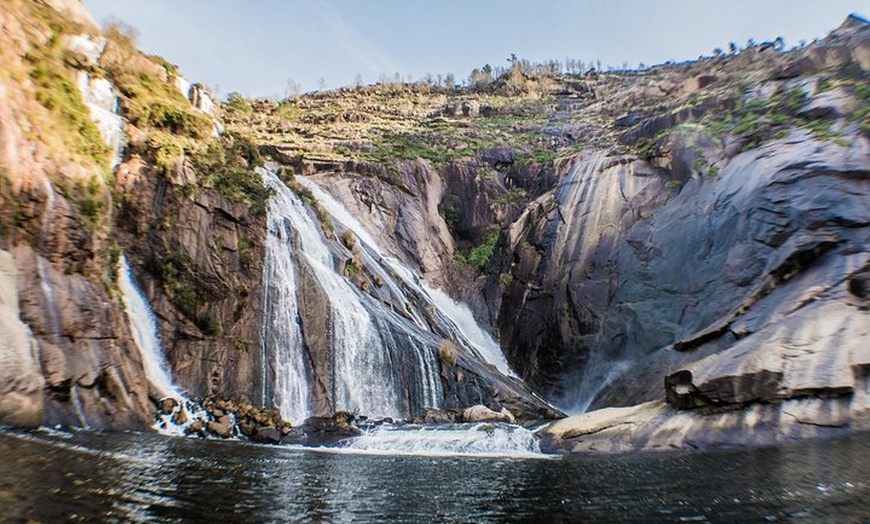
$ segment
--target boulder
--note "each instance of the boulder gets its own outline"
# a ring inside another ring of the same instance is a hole
[[[428,424],[451,423],[457,422],[461,415],[455,410],[426,409],[424,416],[422,418],[422,422]]]
[[[206,425],[207,430],[211,433],[221,437],[222,438],[228,438],[232,436],[233,429],[233,425],[230,419],[230,422],[224,421],[209,421]]]
[[[171,415],[178,408],[179,404],[178,400],[174,398],[168,397],[160,400],[158,404],[158,411],[162,414],[167,415]]]
[[[252,440],[265,443],[280,443],[283,436],[281,431],[277,428],[262,427],[257,429],[255,433],[252,436]]]
[[[502,408],[501,411],[495,411],[483,405],[475,405],[464,410],[462,414],[462,420],[469,423],[486,422],[500,422],[515,423],[515,418],[506,408]]]

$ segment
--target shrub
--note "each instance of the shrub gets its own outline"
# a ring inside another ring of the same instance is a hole
[[[356,239],[352,231],[348,229],[342,230],[341,238],[342,242],[346,247],[352,251],[356,250]]]
[[[454,342],[447,339],[443,339],[437,350],[439,359],[444,365],[451,367],[455,366],[457,362],[458,354],[456,346]]]
[[[238,113],[244,115],[249,115],[253,114],[253,107],[247,99],[237,92],[233,92],[228,95],[227,100],[224,107],[231,112]]]
[[[475,267],[481,272],[484,267],[489,261],[493,254],[499,237],[498,230],[491,230],[487,234],[483,243],[471,249],[465,257],[465,261],[469,264]]]
[[[165,132],[159,131],[152,131],[146,140],[146,155],[159,169],[162,173],[167,174],[169,173],[173,159],[183,155],[185,151],[184,147],[177,137]]]
[[[206,138],[212,135],[214,127],[211,118],[193,108],[187,98],[168,80],[177,75],[177,69],[160,57],[147,57],[135,49],[135,38],[128,27],[110,23],[106,30],[107,44],[101,63],[109,79],[115,84],[122,96],[122,105],[130,122],[141,128],[155,128],[193,138]]]

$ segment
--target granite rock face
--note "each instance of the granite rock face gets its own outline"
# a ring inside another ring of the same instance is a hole
[[[0,251],[0,331],[4,334],[0,343],[0,385],[0,423],[18,426],[37,426],[42,422],[43,412],[43,393],[44,382],[39,365],[38,345],[27,325],[21,322],[18,302],[17,269],[11,254],[5,251]]]
[[[769,330],[808,304],[841,303],[842,317],[860,325],[867,314],[834,291],[867,267],[870,217],[870,168],[867,138],[858,135],[847,147],[821,143],[798,131],[788,138],[733,157],[715,178],[696,173],[673,188],[644,161],[595,154],[581,159],[553,196],[539,199],[513,227],[511,242],[515,247],[512,285],[508,287],[500,315],[502,340],[512,359],[532,385],[562,401],[563,406],[582,409],[648,401],[662,396],[661,379],[670,369],[658,374],[650,366],[673,367],[711,355],[764,328]],[[821,331],[812,338],[833,345],[836,333]]]

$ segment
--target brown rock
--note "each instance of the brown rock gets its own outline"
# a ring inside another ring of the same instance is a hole
[[[183,407],[179,409],[173,414],[172,419],[173,423],[177,425],[182,426],[188,422],[189,418],[186,411]]]
[[[165,415],[171,415],[179,405],[178,401],[175,398],[168,397],[161,400],[158,405],[158,408],[161,413]]]
[[[233,427],[231,423],[225,423],[214,421],[209,421],[206,426],[208,431],[223,438],[228,438],[232,436]]]

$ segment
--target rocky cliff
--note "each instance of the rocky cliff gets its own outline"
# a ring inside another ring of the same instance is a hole
[[[4,374],[0,422],[27,426],[40,424],[98,428],[140,428],[152,424],[159,393],[147,382],[140,351],[133,339],[116,282],[119,254],[125,252],[134,262],[136,276],[158,308],[165,346],[183,386],[197,396],[212,394],[248,401],[257,387],[255,374],[259,327],[259,289],[265,205],[251,206],[227,172],[243,179],[242,165],[247,162],[229,138],[208,139],[215,129],[203,93],[180,80],[172,64],[138,53],[123,26],[101,31],[79,2],[11,2],[0,15],[3,73],[0,82],[0,245],[2,253],[3,340],[1,350]],[[218,158],[207,165],[195,164],[193,150],[209,149]]]
[[[0,17],[0,301],[0,395],[0,423],[125,428],[150,424],[159,395],[148,382],[115,281],[121,252],[157,316],[165,354],[178,384],[193,394],[256,404],[277,402],[274,332],[297,325],[311,380],[312,413],[331,416],[343,394],[334,379],[345,355],[336,355],[335,295],[315,263],[305,262],[300,229],[270,224],[269,203],[275,193],[254,169],[271,159],[311,221],[349,300],[360,303],[395,347],[386,362],[398,383],[417,380],[410,355],[437,360],[437,388],[403,386],[400,412],[437,420],[480,402],[532,421],[556,415],[531,390],[568,411],[599,410],[562,421],[546,430],[550,447],[574,451],[706,446],[738,442],[766,442],[866,427],[868,410],[869,163],[870,31],[866,22],[854,16],[821,42],[786,51],[767,43],[734,53],[636,71],[571,74],[519,60],[499,76],[460,89],[452,85],[391,83],[308,95],[278,102],[232,96],[218,109],[168,61],[137,52],[131,32],[119,24],[99,30],[78,2],[12,2]],[[496,335],[511,365],[528,386],[488,365],[424,299],[415,278],[403,279],[384,257],[395,258],[429,283],[470,304],[478,321]],[[296,316],[291,323],[269,317],[277,292],[267,263],[270,234],[283,240],[294,254]],[[340,223],[311,192],[319,187],[339,201],[378,244],[364,249],[363,233]],[[437,390],[446,413],[425,412],[423,397]]]
[[[496,101],[504,83],[482,90],[474,110],[458,111],[447,93],[422,93],[414,86],[345,93],[288,103],[304,116],[288,116],[287,106],[260,107],[273,118],[252,122],[261,142],[296,137],[294,146],[268,146],[280,159],[311,175],[383,238],[390,251],[475,305],[478,319],[493,326],[510,361],[532,387],[563,408],[576,411],[651,402],[625,419],[627,411],[583,429],[584,419],[555,427],[565,449],[624,449],[769,441],[862,427],[866,418],[866,276],[868,269],[868,27],[866,21],[853,16],[823,41],[783,53],[766,44],[734,54],[625,74],[590,74],[573,81],[545,76],[536,80],[544,95],[517,95],[510,106]],[[404,118],[400,138],[357,124],[352,137],[345,124],[385,92],[415,104],[390,106]],[[559,161],[527,162],[534,140],[520,145],[498,132],[529,130],[551,139],[541,150],[555,152]],[[659,425],[675,428],[689,421],[694,429],[651,438],[648,432]],[[306,138],[311,123],[328,127],[330,140]],[[417,164],[385,162],[383,155],[417,155]],[[608,442],[642,424],[636,439]],[[432,135],[445,119],[457,128]],[[523,119],[529,107],[546,122]],[[766,428],[750,437],[745,426],[758,424]],[[360,169],[360,158],[386,167]]]

